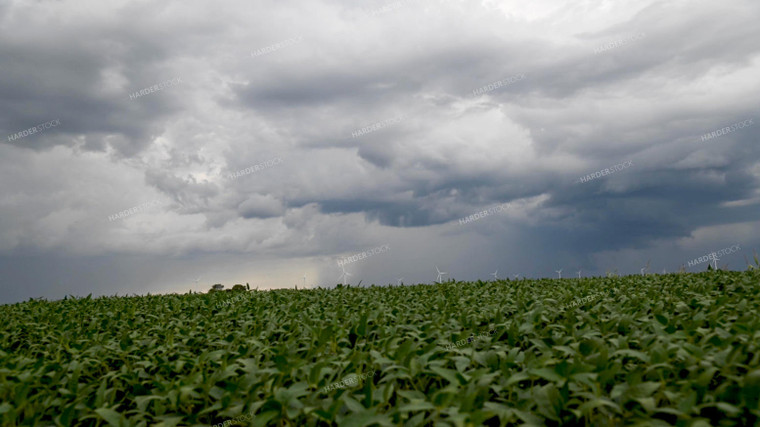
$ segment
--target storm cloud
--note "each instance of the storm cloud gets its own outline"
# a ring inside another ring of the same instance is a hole
[[[603,0],[560,2],[417,0],[357,3],[336,0],[283,2],[80,2],[43,0],[0,4],[0,304],[36,297],[203,291],[215,283],[248,283],[265,289],[306,285],[332,287],[346,270],[352,284],[433,282],[437,266],[457,280],[489,279],[497,268],[501,277],[547,277],[560,268],[589,275],[638,273],[649,262],[652,272],[675,271],[694,258],[736,244],[742,249],[719,261],[733,269],[747,268],[744,259],[760,246],[760,79],[760,4],[746,0],[732,1],[731,7],[706,1],[616,3]],[[388,253],[339,267],[336,260],[388,243]],[[506,203],[508,208],[464,223],[458,220]],[[61,125],[28,131],[56,119]],[[630,167],[609,172],[627,161]]]

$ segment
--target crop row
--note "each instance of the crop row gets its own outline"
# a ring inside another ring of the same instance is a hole
[[[573,279],[459,282],[430,285],[239,292],[131,297],[71,298],[54,302],[35,300],[0,307],[0,425],[91,425],[136,426],[212,425],[238,419],[254,425],[421,425],[604,425],[659,422],[678,425],[754,425],[760,412],[760,318],[760,275],[755,271],[739,272],[714,271],[702,273]]]

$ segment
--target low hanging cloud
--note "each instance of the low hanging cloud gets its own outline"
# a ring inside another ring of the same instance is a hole
[[[349,267],[352,281],[365,283],[432,282],[438,266],[458,280],[484,278],[497,268],[506,275],[547,276],[564,266],[597,275],[613,269],[635,273],[650,258],[654,268],[674,271],[692,259],[728,245],[758,247],[757,210],[760,205],[760,150],[757,127],[758,116],[760,5],[747,0],[734,2],[730,11],[708,0],[617,4],[596,0],[573,4],[552,0],[535,3],[489,0],[478,3],[445,0],[355,3],[329,0],[294,4],[171,2],[162,4],[41,2],[0,4],[0,187],[3,197],[0,203],[0,302],[63,295],[204,290],[212,284],[249,282],[265,288],[300,284],[305,271],[310,285],[332,286],[340,274],[333,260],[387,243],[394,250]],[[458,220],[499,205],[509,208],[463,225]],[[732,269],[743,267],[742,252],[725,256]],[[613,173],[601,173],[618,164],[631,164]]]

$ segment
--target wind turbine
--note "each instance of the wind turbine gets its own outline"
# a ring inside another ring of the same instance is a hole
[[[559,279],[561,279],[561,275],[562,269],[556,271],[554,271],[558,273]]]
[[[578,270],[577,272],[579,280],[581,278],[581,274],[582,270]]]
[[[445,272],[441,272],[438,268],[436,264],[436,269],[438,274],[437,276],[437,280],[435,280],[439,283],[441,283],[442,279],[442,276],[448,274]]]
[[[640,270],[642,275],[643,276],[644,276],[646,271],[648,271],[650,263],[650,261],[648,261],[646,265]]]
[[[498,275],[497,277],[498,272],[498,268],[494,273],[491,273],[491,275],[496,279],[494,280],[498,280]]]
[[[200,275],[199,277],[194,280],[194,281],[197,287],[199,281],[201,277]]]
[[[303,279],[303,287],[306,288],[306,276],[304,272]]]
[[[718,257],[714,256],[713,255],[714,266],[714,270],[718,270],[717,262],[719,259]]]
[[[516,281],[519,277],[519,274],[515,274],[514,277]]]
[[[399,285],[399,286],[404,282],[402,282],[404,278],[403,277],[401,278],[397,278],[397,285]]]
[[[339,277],[338,281],[339,280],[341,280],[341,283],[344,283],[342,282],[348,279],[348,278],[351,274],[346,271],[343,265],[341,265],[342,273]]]

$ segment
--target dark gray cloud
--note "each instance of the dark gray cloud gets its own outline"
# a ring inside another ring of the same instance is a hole
[[[0,236],[0,303],[41,296],[206,290],[210,284],[248,282],[263,287],[292,286],[307,277],[310,285],[332,285],[341,273],[336,259],[388,243],[390,251],[346,266],[354,283],[431,282],[437,265],[456,279],[487,279],[497,267],[503,276],[553,276],[559,267],[594,275],[616,270],[635,274],[650,259],[654,270],[672,270],[707,252],[740,243],[742,250],[725,260],[735,269],[759,242],[757,213],[760,206],[760,86],[757,82],[760,5],[747,0],[732,2],[731,9],[706,1],[612,4],[599,0],[571,4],[558,0],[533,3],[487,0],[479,4],[441,1],[373,2],[361,5],[334,0],[293,5],[269,1],[257,4],[176,2],[154,5],[119,2],[76,4],[68,2],[8,3],[0,5]],[[632,167],[584,183],[579,178],[628,160]],[[15,140],[9,136],[56,118],[62,125]],[[749,119],[755,124],[704,141],[701,136]],[[182,82],[130,100],[130,94],[179,77]],[[507,209],[463,224],[458,220],[505,203]]]

